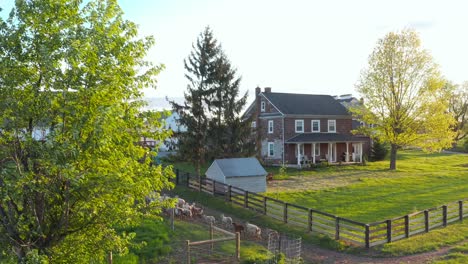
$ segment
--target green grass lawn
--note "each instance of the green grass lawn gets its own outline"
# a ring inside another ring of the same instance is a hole
[[[348,166],[334,166],[321,168],[300,170],[288,168],[285,174],[281,175],[278,167],[268,167],[266,171],[274,173],[275,182],[268,184],[267,196],[362,222],[368,223],[405,215],[412,212],[419,211],[463,199],[468,198],[468,155],[458,154],[429,154],[414,150],[399,151],[397,162],[397,171],[388,171],[389,161],[370,162],[365,166],[358,165]],[[434,250],[444,246],[457,244],[467,239],[466,221],[462,223],[454,223],[445,228],[435,230],[428,233],[392,243],[376,248],[383,256],[405,255]],[[210,207],[235,213],[237,216],[248,220],[254,218],[272,228],[297,233],[295,229],[275,222],[226,204],[221,200],[208,198],[201,194],[195,194],[195,200],[208,201]],[[306,237],[305,241],[331,248],[343,248],[342,245],[319,237]],[[440,261],[447,261],[454,264],[465,253],[456,251],[445,259]],[[185,164],[186,168],[190,168],[190,164]],[[182,193],[183,198],[188,193]]]
[[[430,208],[463,199],[468,197],[468,156],[453,154],[428,154],[418,151],[403,151],[398,155],[397,166],[398,171],[387,171],[388,161],[370,163],[366,166],[337,166],[302,172],[299,176],[296,169],[291,174],[287,172],[287,180],[274,182],[265,195],[278,199],[362,222],[371,222],[383,220]]]
[[[464,264],[468,263],[468,242],[463,244],[456,247],[452,248],[448,254],[439,260],[435,261],[434,264]]]
[[[135,237],[133,241],[133,245],[127,254],[115,255],[115,263],[118,264],[158,263],[162,262],[167,263],[180,263],[185,262],[186,252],[186,240],[195,241],[207,240],[210,238],[209,233],[209,226],[199,223],[176,220],[174,224],[174,231],[170,230],[169,221],[158,221],[146,219],[133,228],[125,230],[129,233],[135,233]],[[242,263],[252,263],[256,261],[268,259],[268,252],[265,247],[249,241],[241,241],[241,259]],[[224,254],[231,255],[235,255],[235,241],[227,241],[216,244],[215,251]],[[225,235],[215,232],[214,238],[226,237]],[[193,261],[197,262],[194,257]]]

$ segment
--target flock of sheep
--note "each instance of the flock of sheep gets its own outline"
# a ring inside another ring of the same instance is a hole
[[[210,224],[216,224],[217,222],[215,216],[205,215],[202,207],[197,207],[195,203],[189,204],[183,199],[176,196],[176,205],[174,209],[174,216],[180,218],[191,219],[195,217],[201,217],[206,223]],[[230,229],[241,234],[244,233],[244,237],[246,235],[257,239],[261,239],[261,229],[257,226],[253,224],[246,222],[244,225],[233,222],[232,218],[221,213],[219,220],[219,224],[220,222],[225,228]],[[160,201],[162,201],[172,198],[166,195],[160,196]],[[167,208],[169,209],[164,210],[166,214],[170,215],[171,208]]]

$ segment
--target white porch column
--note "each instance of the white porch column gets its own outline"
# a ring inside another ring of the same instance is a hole
[[[300,162],[301,158],[300,149],[300,145],[299,143],[296,145],[297,149],[297,164],[300,168],[301,166]]]
[[[316,151],[315,153],[316,143],[312,143],[312,161],[314,165],[316,163],[315,156]]]
[[[337,157],[337,144],[335,143],[332,144],[333,148],[333,160],[336,162],[338,162]]]
[[[362,158],[363,150],[363,146],[362,142],[358,144],[359,148],[359,157],[360,157],[359,159],[361,163],[363,162]]]
[[[332,150],[332,146],[331,143],[328,143],[328,162],[330,163],[332,162],[332,158],[331,154]]]
[[[345,162],[349,162],[349,142],[346,142],[346,151]]]

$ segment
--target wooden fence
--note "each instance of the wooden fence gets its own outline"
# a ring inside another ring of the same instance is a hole
[[[319,233],[327,235],[337,240],[344,240],[368,248],[406,238],[418,234],[428,232],[432,229],[445,226],[450,223],[457,221],[461,221],[468,216],[468,199],[462,200],[437,207],[395,218],[371,223],[362,223],[317,210],[296,205],[248,191],[207,178],[201,178],[201,185],[199,178],[187,173],[182,174],[176,168],[176,183],[181,185],[184,181],[188,188],[203,192],[215,196],[223,196],[226,201],[267,216],[290,225],[302,228],[306,231]]]
[[[216,252],[214,252],[214,244],[222,242],[231,241],[235,241],[235,246],[236,248],[234,258],[230,263],[233,262],[238,263],[240,260],[240,232],[233,233],[217,227],[213,226],[213,224],[210,224],[210,239],[201,241],[194,241],[186,240],[186,256],[187,264],[191,264],[192,257],[193,251],[192,253],[194,247],[199,246],[208,245],[210,249],[202,255],[211,255]],[[214,239],[213,235],[215,231],[227,236],[215,239]],[[217,255],[219,255],[219,251],[218,253]],[[200,249],[197,250],[200,251]],[[196,252],[199,253],[201,252]]]

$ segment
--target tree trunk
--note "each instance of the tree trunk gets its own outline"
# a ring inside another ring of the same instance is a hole
[[[391,144],[391,148],[390,163],[390,170],[396,170],[396,165],[397,149],[397,145],[395,144]]]
[[[24,247],[18,246],[19,247],[14,247],[14,250],[16,254],[18,262],[16,263],[21,264],[26,263],[26,249]]]

